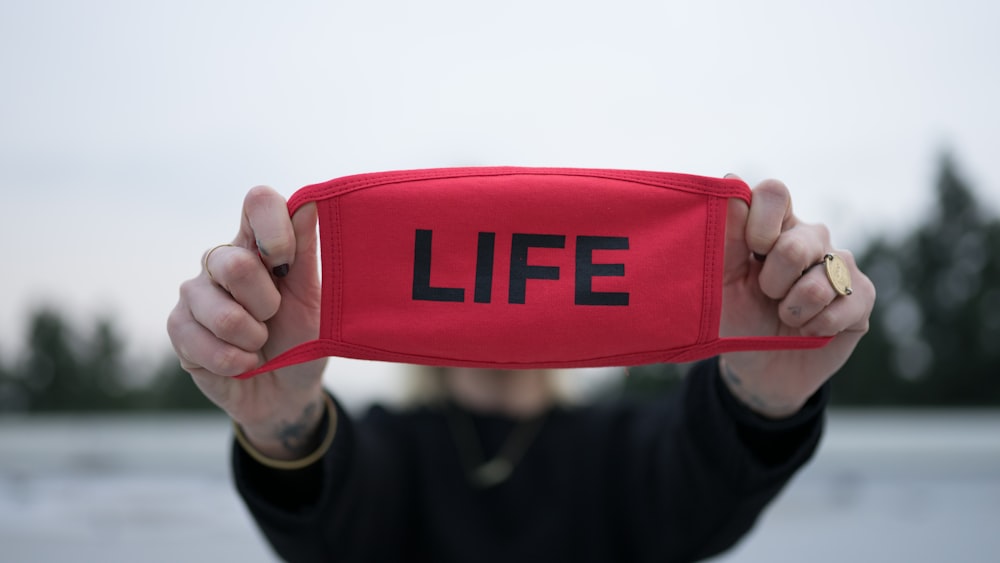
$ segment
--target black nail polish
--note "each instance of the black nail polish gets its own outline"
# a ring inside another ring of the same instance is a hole
[[[766,259],[766,255],[755,252],[752,252],[753,256],[756,260],[760,262],[764,262]]]
[[[276,277],[283,278],[288,274],[289,270],[289,264],[286,263],[272,268],[272,272]]]

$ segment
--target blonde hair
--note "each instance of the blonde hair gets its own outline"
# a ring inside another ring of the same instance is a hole
[[[443,403],[449,398],[450,394],[445,381],[445,368],[417,365],[407,366],[405,373],[404,393],[401,401],[402,405],[410,407],[439,405]],[[574,393],[567,379],[569,370],[545,370],[546,378],[554,403],[565,405],[578,402],[578,393]]]

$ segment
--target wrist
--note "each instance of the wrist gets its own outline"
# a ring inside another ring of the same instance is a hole
[[[258,463],[268,468],[287,471],[303,469],[314,464],[324,457],[331,446],[335,437],[337,424],[336,409],[332,399],[328,395],[324,395],[324,414],[320,420],[320,438],[318,443],[309,454],[290,460],[274,458],[262,453],[249,442],[239,425],[234,420],[233,424],[236,439],[243,451]]]
[[[233,421],[239,439],[243,445],[272,460],[284,461],[301,459],[316,450],[323,439],[325,428],[321,428],[321,423],[327,413],[331,418],[329,426],[335,422],[336,412],[331,403],[327,408],[328,395],[321,392],[304,403],[286,407],[274,412],[264,419],[250,421]]]
[[[805,402],[798,402],[766,393],[754,388],[750,379],[733,368],[725,358],[720,356],[718,362],[720,377],[733,397],[753,412],[766,418],[774,420],[790,417],[799,411]]]

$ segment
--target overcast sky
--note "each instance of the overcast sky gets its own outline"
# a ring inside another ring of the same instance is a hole
[[[0,283],[0,360],[8,361],[20,343],[27,311],[49,302],[88,322],[99,314],[113,316],[126,331],[133,355],[158,355],[169,349],[163,325],[181,281],[198,273],[201,252],[234,236],[244,191],[255,184],[268,183],[287,195],[302,185],[352,173],[405,168],[468,165],[568,166],[634,168],[716,175],[735,172],[752,182],[772,176],[788,182],[801,217],[830,224],[836,244],[858,249],[874,234],[898,231],[928,210],[937,156],[945,148],[954,154],[962,172],[993,210],[1000,208],[1000,125],[999,4],[987,1],[767,1],[613,2],[518,0],[486,3],[470,1],[133,1],[5,0],[0,6],[0,229],[5,248]],[[334,372],[369,370],[369,366],[336,363]]]

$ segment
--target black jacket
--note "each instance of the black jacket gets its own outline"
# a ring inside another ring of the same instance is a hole
[[[397,413],[375,407],[359,421],[352,421],[339,406],[337,436],[324,459],[308,468],[294,471],[271,470],[255,462],[236,444],[233,457],[236,485],[265,536],[281,556],[289,561],[486,562],[694,561],[727,550],[752,527],[760,513],[815,450],[821,434],[826,387],[792,418],[772,422],[757,416],[734,399],[719,379],[716,360],[696,364],[677,395],[660,400],[637,403],[618,402],[552,410],[508,481],[486,490],[470,486],[445,408],[427,408]],[[489,458],[497,450],[516,422],[505,418],[467,413]]]

